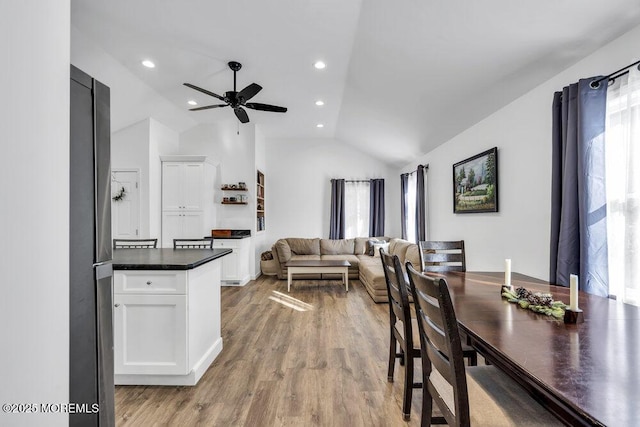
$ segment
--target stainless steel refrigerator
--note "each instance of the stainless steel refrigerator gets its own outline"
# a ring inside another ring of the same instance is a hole
[[[70,354],[69,403],[76,404],[77,411],[69,414],[69,426],[115,426],[114,402],[112,299],[110,153],[110,88],[71,65],[70,100],[70,287]]]

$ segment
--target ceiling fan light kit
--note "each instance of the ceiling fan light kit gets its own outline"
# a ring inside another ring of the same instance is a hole
[[[228,91],[222,96],[189,83],[183,83],[188,87],[218,99],[225,104],[217,104],[189,109],[192,111],[198,111],[215,108],[225,107],[229,106],[233,109],[236,116],[241,123],[246,123],[250,121],[247,112],[243,107],[255,110],[284,113],[288,108],[267,104],[246,102],[262,90],[261,86],[255,83],[250,84],[239,92],[236,89],[236,73],[243,67],[240,63],[235,61],[231,61],[227,64],[234,74],[234,82],[233,91]]]

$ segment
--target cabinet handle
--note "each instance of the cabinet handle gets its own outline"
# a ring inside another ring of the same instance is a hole
[[[151,285],[152,284],[152,280],[151,282],[150,280],[146,282],[147,285]]]
[[[116,304],[115,305],[116,308],[120,306],[120,304],[118,303]]]

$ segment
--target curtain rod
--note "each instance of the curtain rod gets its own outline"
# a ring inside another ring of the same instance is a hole
[[[361,180],[345,180],[345,183],[361,182],[366,183],[368,183],[372,180],[370,179],[365,179]],[[382,179],[380,178],[371,178],[374,179]],[[333,181],[335,179],[330,179],[330,181]]]
[[[591,81],[590,85],[593,89],[598,88],[601,81],[609,79],[609,80],[613,81],[617,78],[629,73],[629,68],[640,64],[640,61],[637,61],[614,72],[606,76],[592,82]],[[640,66],[638,67],[640,70]]]
[[[417,167],[419,166],[423,166],[423,168],[428,170],[429,168],[429,164],[425,164],[427,165],[417,165],[416,170],[406,173],[400,175],[412,175],[417,172]]]

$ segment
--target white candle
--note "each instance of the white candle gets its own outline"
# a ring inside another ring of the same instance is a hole
[[[505,280],[504,282],[506,286],[510,287],[511,285],[511,259],[505,259]]]
[[[571,273],[570,278],[570,298],[569,309],[572,311],[578,311],[579,307],[578,306],[578,276]]]

